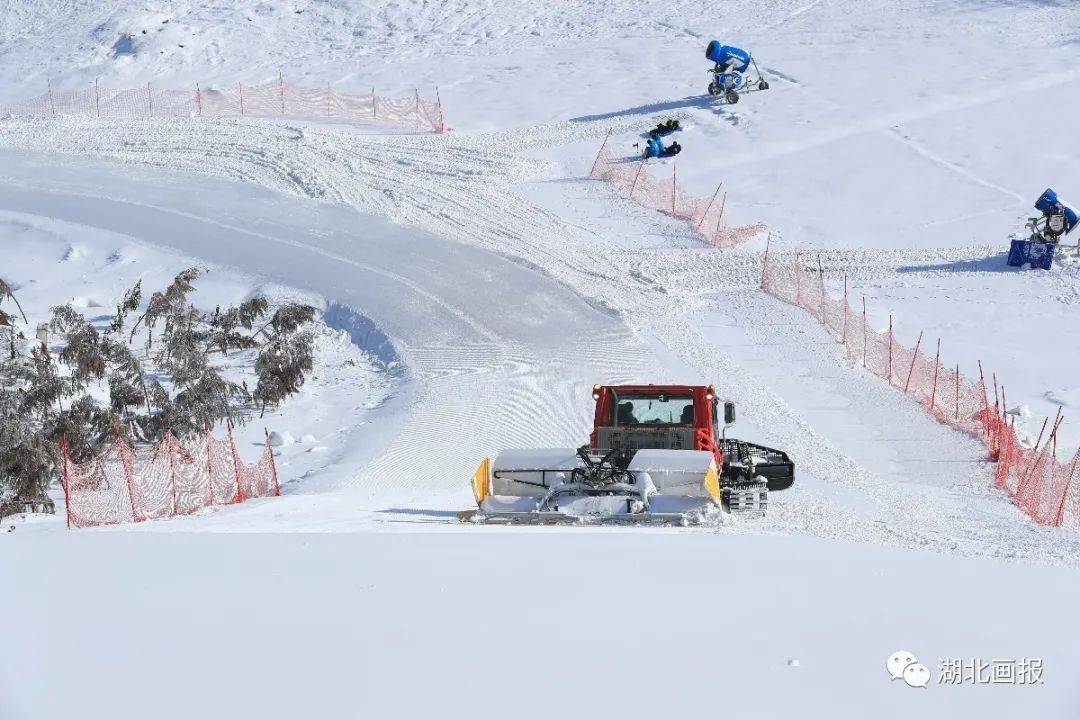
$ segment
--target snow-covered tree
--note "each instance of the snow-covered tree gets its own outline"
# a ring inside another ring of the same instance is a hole
[[[315,308],[307,305],[293,303],[277,309],[269,324],[274,330],[274,334],[261,350],[255,364],[258,381],[253,397],[261,404],[260,413],[264,413],[267,405],[276,405],[290,395],[299,391],[307,375],[313,368],[313,334],[309,331],[299,331],[300,327],[312,321],[315,316]]]
[[[269,314],[269,302],[261,295],[208,316],[188,301],[200,272],[192,268],[179,273],[165,290],[153,293],[126,338],[121,335],[128,314],[138,311],[142,296],[141,281],[125,292],[105,333],[69,305],[53,308],[49,327],[59,336],[61,348],[55,355],[43,342],[17,353],[13,326],[19,318],[9,313],[0,314],[0,329],[11,330],[10,352],[0,355],[0,499],[39,500],[61,464],[60,441],[66,438],[72,460],[81,464],[93,458],[113,439],[117,427],[128,442],[158,442],[169,429],[179,436],[197,434],[225,419],[241,423],[252,397],[245,384],[227,379],[211,361],[212,354],[259,349],[255,364],[258,380],[255,396],[264,409],[298,391],[313,366],[313,334],[303,328],[315,318],[315,308],[295,303],[279,307],[259,329],[254,327]],[[131,345],[140,326],[146,329],[145,358],[140,361]],[[0,301],[14,298],[9,285],[0,280]]]

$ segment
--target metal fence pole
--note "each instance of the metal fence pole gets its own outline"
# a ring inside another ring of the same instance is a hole
[[[763,258],[763,267],[760,285],[761,289],[767,289],[767,280],[766,282],[768,267],[769,253],[771,241],[771,231],[767,238],[767,243]],[[719,191],[719,187],[717,191]]]
[[[70,473],[70,465],[69,446],[66,434],[61,437],[61,444],[64,482],[65,504],[67,528],[71,529],[72,519],[72,499]]]
[[[676,213],[676,163],[673,159],[672,168],[672,192],[671,213],[674,217]]]
[[[588,177],[593,178],[601,156],[612,133],[613,132],[609,129],[595,158],[592,166]]]
[[[891,385],[892,378],[893,358],[893,317],[891,313],[889,316],[888,341],[887,381]]]
[[[914,367],[923,335],[923,331],[920,331],[913,355],[904,389],[906,395],[909,391],[910,383]]]
[[[959,366],[957,363],[956,370],[956,402],[954,418],[955,420],[959,420],[959,409],[960,387],[960,380]]]
[[[930,409],[932,413],[935,406],[937,383],[940,365],[940,337],[937,341],[937,353],[936,353],[932,393]]]
[[[645,158],[643,157],[639,164],[638,168],[631,186],[629,194],[629,198],[633,198],[634,191],[643,167],[645,163]]]
[[[849,319],[850,306],[848,296],[848,278],[845,271],[844,278],[844,293],[843,297],[844,311],[844,315],[842,339],[841,341],[846,347],[847,334]]]
[[[286,113],[285,112],[284,94],[283,85],[283,77],[281,69],[279,69],[279,95],[281,112],[281,116],[284,117]]]
[[[863,312],[863,355],[862,362],[864,369],[866,368],[867,348],[867,329],[868,331],[867,313],[865,294],[862,298]]]
[[[700,234],[701,229],[709,211],[710,211],[712,206],[722,187],[723,183],[721,182],[714,193],[701,217],[697,226],[697,230]]]

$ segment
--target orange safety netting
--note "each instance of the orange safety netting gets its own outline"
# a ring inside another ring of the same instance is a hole
[[[902,346],[895,339],[891,320],[887,332],[879,332],[868,325],[865,300],[857,310],[848,302],[846,284],[843,298],[833,298],[826,292],[822,268],[807,266],[798,260],[791,264],[772,263],[766,250],[761,286],[770,295],[803,309],[824,325],[829,333],[844,346],[850,358],[904,393],[913,397],[927,411],[940,421],[983,439],[996,463],[996,485],[1015,498],[1018,505],[1038,523],[1057,526],[1080,523],[1080,500],[1069,489],[1080,455],[1080,449],[1070,461],[1060,463],[1055,456],[1057,431],[1062,419],[1056,417],[1049,435],[1043,444],[1046,422],[1033,448],[1026,448],[1020,442],[1005,410],[1004,387],[1000,393],[995,379],[992,404],[981,368],[979,382],[968,381],[958,369],[942,365],[939,339],[932,354],[921,333],[914,349]]]
[[[611,183],[627,192],[630,198],[646,206],[687,222],[697,234],[712,244],[721,247],[730,247],[744,243],[765,231],[767,227],[761,223],[735,227],[728,226],[723,220],[727,197],[726,192],[720,197],[720,186],[708,201],[693,197],[680,188],[677,181],[675,164],[673,162],[671,179],[655,179],[646,169],[647,160],[643,158],[616,158],[607,148],[606,137],[592,166],[589,177]]]
[[[276,117],[323,118],[442,132],[446,129],[440,100],[431,101],[421,98],[418,92],[400,97],[377,96],[373,88],[371,94],[355,95],[334,91],[330,84],[316,89],[279,81],[275,83],[243,85],[222,89],[203,89],[197,85],[190,90],[173,90],[154,88],[150,83],[145,88],[114,90],[95,85],[83,90],[61,92],[50,90],[45,94],[10,107],[0,107],[0,115],[34,116],[80,115],[104,117]]]
[[[71,462],[65,441],[63,445],[64,481],[69,526],[88,527],[166,518],[190,514],[206,507],[241,502],[247,498],[277,496],[280,492],[272,450],[267,441],[257,462],[249,466],[239,458],[230,430],[227,441],[218,440],[208,433],[184,445],[170,433],[159,443],[145,448],[133,448],[117,436],[112,446],[96,459],[82,464]]]

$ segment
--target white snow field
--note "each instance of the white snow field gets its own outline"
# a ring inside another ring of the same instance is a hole
[[[1080,279],[1071,267],[1047,273],[1001,271],[1008,239],[1047,184],[1074,198],[1080,174],[1068,153],[1076,144],[1080,8],[1066,2],[789,0],[548,4],[520,2],[144,3],[15,0],[0,12],[0,103],[100,82],[111,87],[224,85],[274,80],[394,93],[438,86],[452,133],[413,135],[296,119],[0,118],[0,274],[44,303],[105,296],[135,275],[110,275],[107,260],[114,247],[131,248],[131,273],[165,277],[192,258],[230,279],[225,298],[264,286],[317,299],[352,341],[345,350],[396,363],[394,374],[340,375],[274,416],[272,427],[300,437],[317,418],[321,459],[303,458],[304,444],[283,448],[283,496],[173,520],[95,531],[64,531],[62,517],[14,522],[0,543],[0,718],[275,717],[658,717],[1076,717],[1080,535],[1036,525],[997,490],[983,444],[930,419],[912,402],[850,363],[813,319],[757,290],[765,238],[727,251],[707,246],[683,224],[584,178],[604,137],[628,160],[652,123],[674,114],[682,120],[679,184],[704,198],[723,180],[730,223],[768,222],[771,258],[820,252],[834,279],[845,271],[880,323],[892,312],[905,343],[924,327],[970,375],[980,358],[1035,417],[1080,402],[1069,372],[1080,338],[1069,317]],[[769,516],[696,529],[496,528],[458,524],[455,513],[473,502],[466,482],[481,459],[503,448],[575,446],[587,440],[593,382],[710,382],[739,406],[738,436],[788,450],[797,464],[797,485],[770,498]],[[727,107],[706,100],[705,44],[713,37],[752,49],[773,87]],[[1043,660],[1041,683],[939,684],[944,658]],[[926,690],[888,679],[885,658],[901,648],[917,655],[934,677]],[[80,266],[32,260],[70,247],[88,248]],[[1066,417],[1062,454],[1080,442]],[[667,161],[650,163],[649,173],[670,177]]]

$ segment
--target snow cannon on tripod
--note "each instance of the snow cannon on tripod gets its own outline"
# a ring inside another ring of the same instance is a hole
[[[752,55],[747,51],[737,47],[722,44],[714,39],[707,46],[705,54],[707,59],[715,64],[708,72],[713,76],[707,88],[710,96],[718,97],[728,104],[738,103],[741,94],[768,89],[769,85],[760,72]],[[757,79],[749,79],[748,72],[752,66]]]
[[[1051,269],[1055,250],[1061,239],[1075,228],[1080,220],[1080,216],[1076,209],[1061,199],[1053,189],[1047,188],[1034,204],[1035,209],[1041,212],[1040,216],[1029,218],[1028,227],[1030,234],[1027,239],[1013,237],[1008,257],[1008,265],[1018,267],[1029,265],[1033,268]]]

